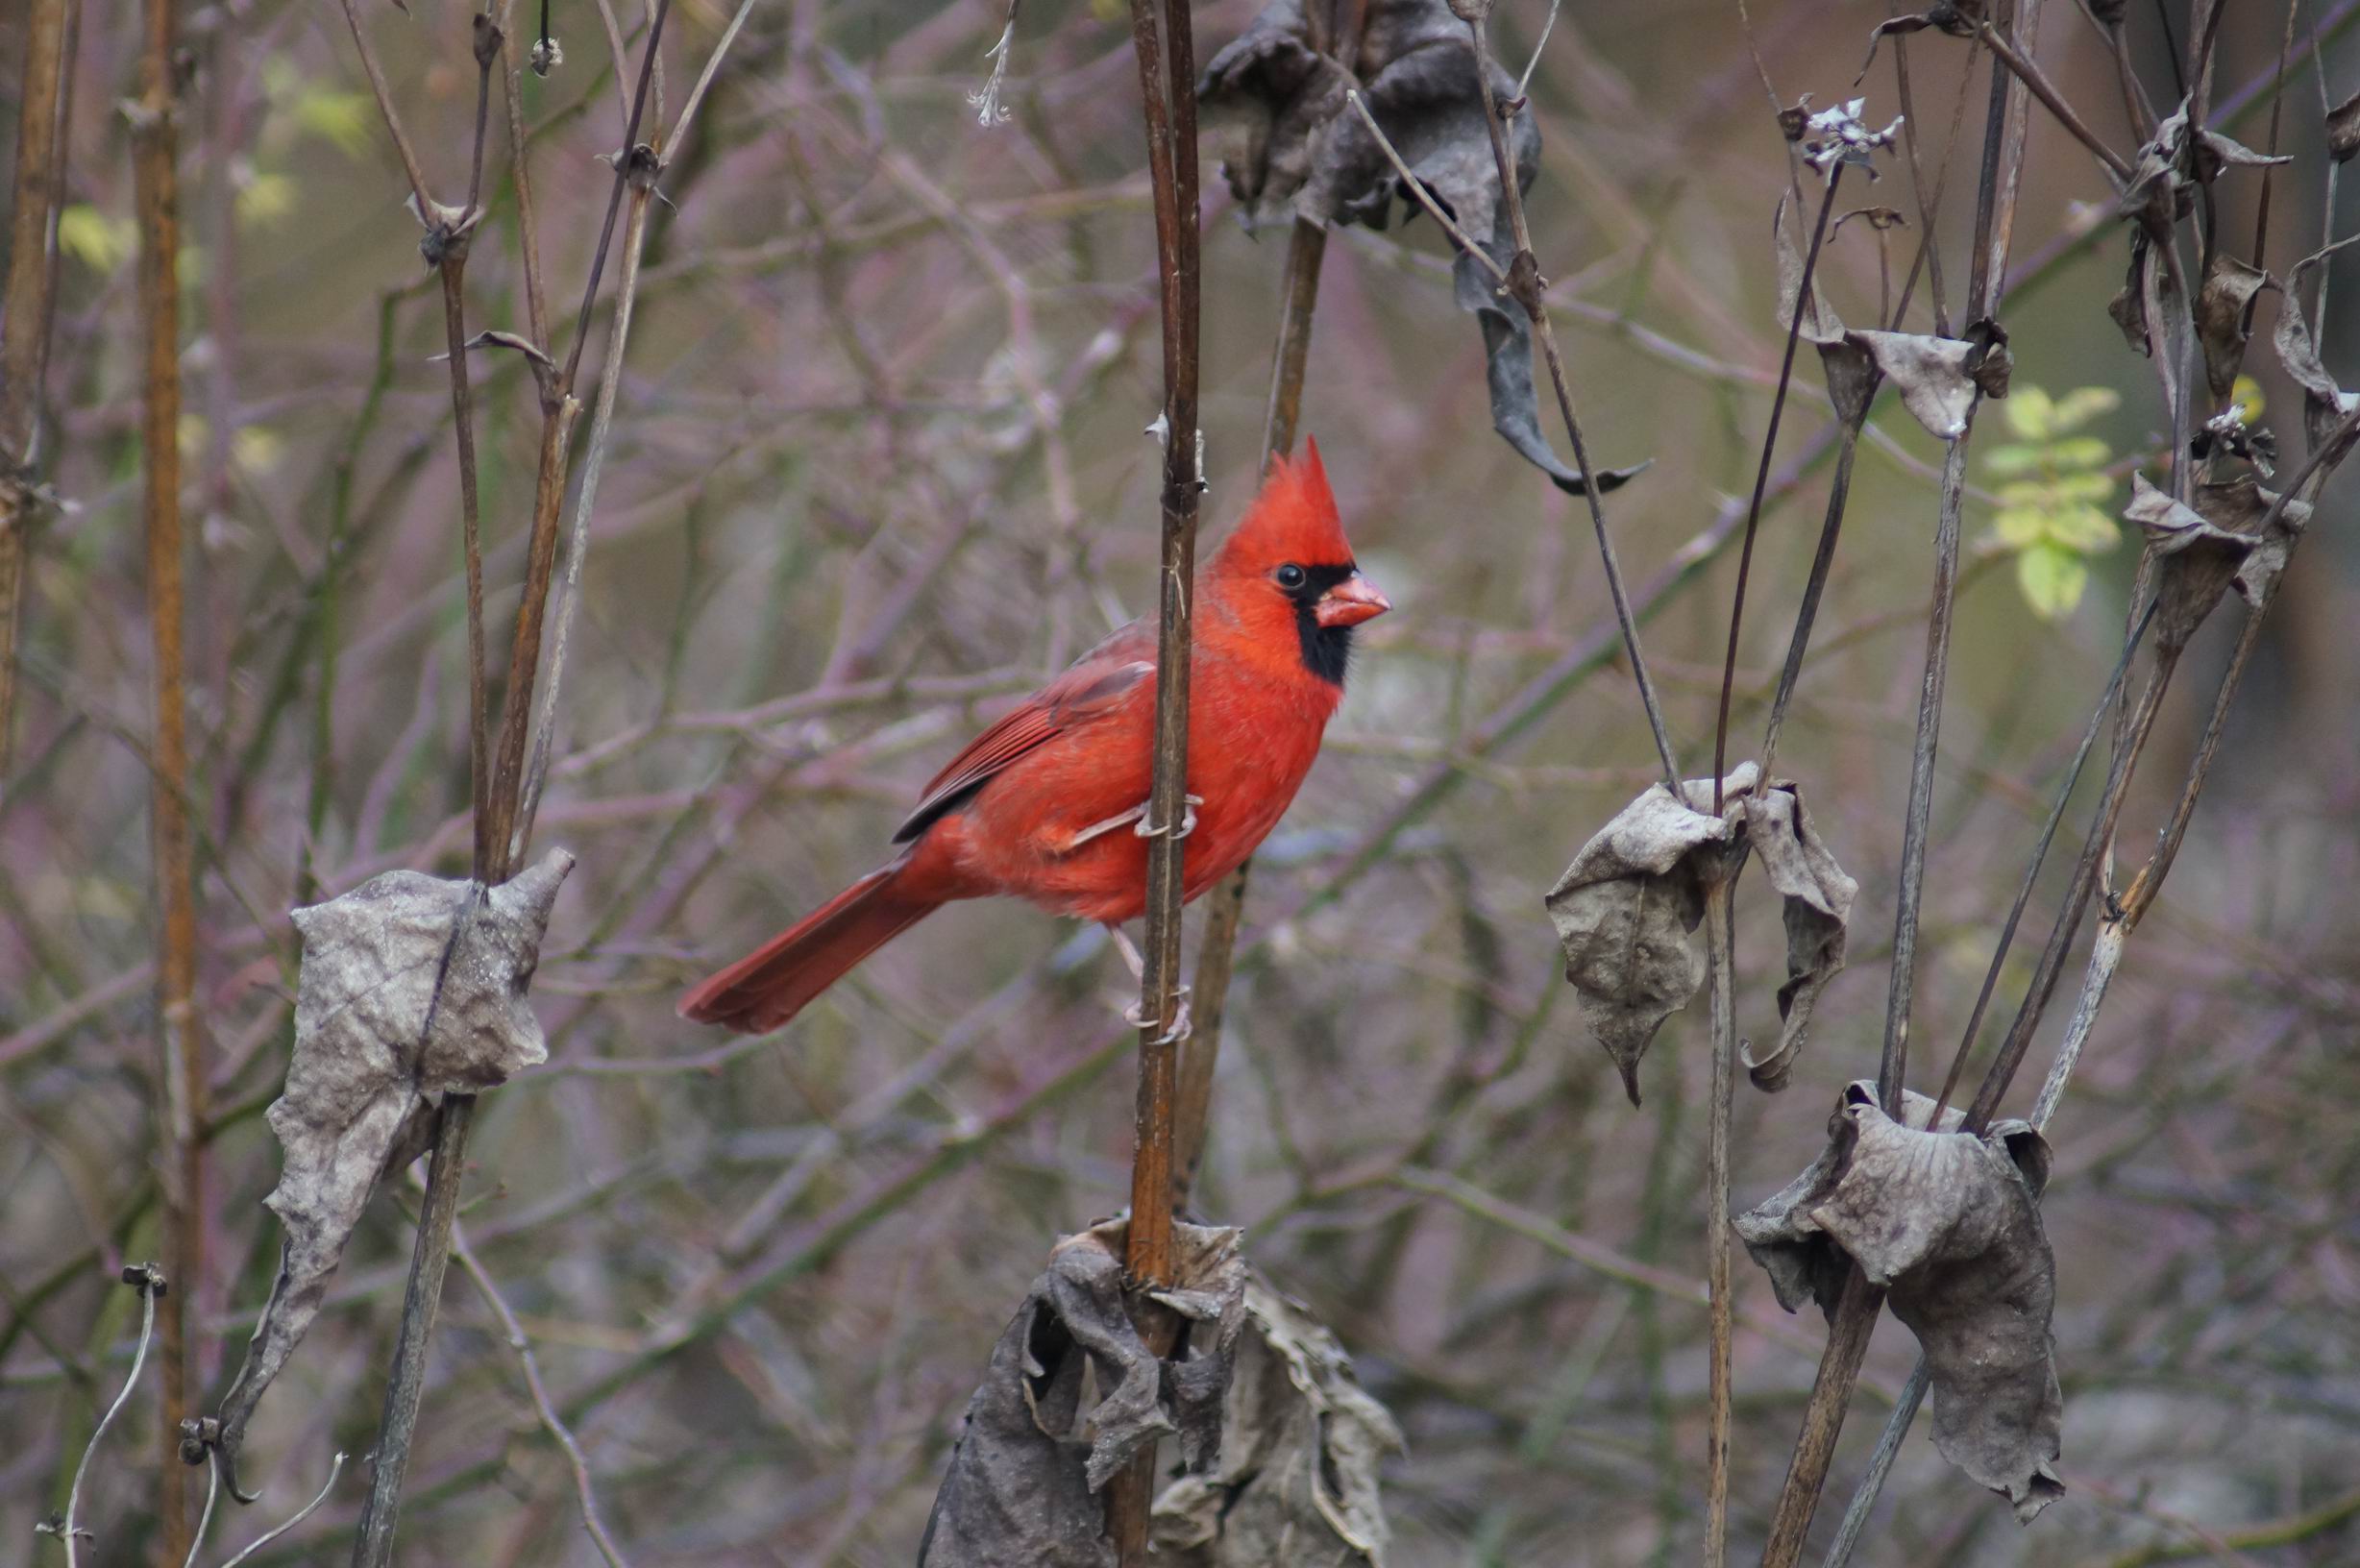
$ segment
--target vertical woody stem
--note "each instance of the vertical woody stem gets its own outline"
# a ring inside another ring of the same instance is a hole
[[[1146,923],[1133,1182],[1126,1265],[1133,1287],[1144,1291],[1172,1283],[1172,1194],[1184,845],[1178,829],[1185,814],[1192,578],[1200,480],[1197,418],[1199,281],[1193,51],[1188,6],[1133,0],[1134,39],[1141,78],[1157,231],[1165,390],[1160,565],[1158,673],[1146,890]],[[1109,1484],[1108,1526],[1124,1568],[1144,1564],[1154,1473],[1153,1446]],[[1142,1319],[1151,1350],[1168,1351],[1174,1326],[1158,1311]]]
[[[179,1286],[160,1303],[159,1496],[160,1550],[169,1562],[184,1558],[190,1546],[189,1483],[193,1477],[179,1460],[180,1424],[188,1412],[187,1305],[202,1281],[203,1161],[198,1130],[204,1112],[205,1077],[194,1000],[196,934],[184,701],[183,546],[180,511],[178,313],[177,113],[172,61],[175,35],[174,0],[145,0],[139,97],[135,114],[135,172],[140,236],[139,283],[144,347],[143,450],[147,590],[154,654],[152,768],[153,857],[160,919],[159,1087],[163,1152],[160,1179],[166,1274]]]

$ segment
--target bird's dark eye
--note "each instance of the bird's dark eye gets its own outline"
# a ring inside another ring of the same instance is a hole
[[[1307,574],[1301,566],[1290,562],[1278,568],[1275,576],[1276,583],[1284,590],[1291,592],[1301,589],[1307,583]]]

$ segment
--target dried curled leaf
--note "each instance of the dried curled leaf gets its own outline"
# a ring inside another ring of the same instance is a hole
[[[406,870],[388,872],[333,900],[293,912],[303,942],[293,1056],[283,1094],[266,1115],[285,1151],[281,1180],[264,1201],[284,1229],[280,1270],[241,1371],[221,1404],[219,1447],[228,1483],[235,1487],[237,1454],[254,1409],[314,1319],[350,1237],[377,1185],[423,1153],[444,1094],[485,1091],[547,1058],[542,1034],[527,999],[550,912],[575,859],[556,849],[496,889]]]
[[[2160,240],[2187,208],[2195,185],[2211,184],[2228,166],[2261,167],[2290,163],[2292,157],[2262,155],[2209,128],[2191,135],[2188,100],[2183,99],[2175,113],[2158,124],[2154,136],[2139,149],[2132,174],[2121,197],[2119,210]]]
[[[2302,281],[2307,271],[2325,262],[2334,253],[2360,236],[2351,236],[2328,246],[2296,263],[2287,281],[2274,336],[2274,346],[2285,372],[2304,389],[2306,435],[2314,450],[2335,438],[2334,431],[2360,404],[2360,397],[2343,390],[2323,365],[2316,337],[2300,307]],[[2340,461],[2341,452],[2330,453],[2328,462]],[[2351,437],[2345,437],[2342,445],[2348,447]]]
[[[1156,1498],[1152,1544],[1179,1568],[1265,1568],[1298,1562],[1381,1565],[1389,1533],[1383,1510],[1378,1471],[1384,1457],[1402,1450],[1403,1436],[1389,1411],[1358,1384],[1349,1358],[1332,1333],[1307,1309],[1250,1273],[1244,1290],[1245,1321],[1224,1411],[1221,1458],[1212,1472],[1180,1478]]]
[[[2328,148],[2333,159],[2337,163],[2348,162],[2360,149],[2360,94],[2356,94],[2330,110],[2325,117],[2325,130]]]
[[[1616,1064],[1633,1105],[1639,1104],[1635,1074],[1641,1058],[1664,1017],[1687,1004],[1704,979],[1706,960],[1687,940],[1703,918],[1702,885],[1691,854],[1701,847],[1731,843],[1736,830],[1729,816],[1712,816],[1712,780],[1686,780],[1684,800],[1675,800],[1664,785],[1652,785],[1587,843],[1544,898],[1564,952],[1566,979],[1577,989],[1585,1020]],[[1722,793],[1732,803],[1752,788],[1758,771],[1749,762],[1726,776]]]
[[[1953,441],[1963,435],[1979,391],[1970,361],[1979,357],[1976,343],[1927,334],[1856,331],[1845,334],[1871,355],[1881,373],[1895,383],[1906,409],[1938,440]]]
[[[1103,1536],[1103,1507],[1095,1493],[1143,1447],[1175,1433],[1186,1464],[1199,1469],[1220,1457],[1223,1406],[1243,1309],[1245,1271],[1235,1230],[1174,1224],[1177,1286],[1154,1297],[1189,1320],[1176,1360],[1159,1360],[1140,1338],[1124,1303],[1123,1262],[1127,1221],[1119,1217],[1060,1240],[1021,1306],[994,1347],[920,1545],[919,1568],[1109,1568],[1116,1553]],[[1079,1407],[1087,1368],[1094,1368],[1100,1400],[1085,1418]]]
[[[1787,196],[1782,193],[1774,216],[1774,240],[1779,284],[1778,323],[1815,346],[1820,355],[1827,390],[1839,420],[1856,424],[1866,412],[1879,385],[1879,373],[1867,349],[1851,337],[1832,306],[1827,302],[1814,276],[1807,293],[1804,287],[1805,254],[1798,244],[1788,215]],[[1802,322],[1797,327],[1797,308],[1802,310]]]
[[[2195,303],[2194,317],[2198,339],[2203,355],[2207,382],[2215,401],[2228,399],[2243,362],[2248,339],[2246,325],[2249,306],[2254,295],[2273,281],[2266,272],[2216,249]]]
[[[2160,646],[2172,649],[2182,648],[2231,586],[2249,603],[2257,603],[2285,563],[2295,536],[2308,521],[2309,506],[2289,501],[2267,529],[2262,527],[2278,499],[2249,476],[2199,485],[2196,506],[2181,503],[2134,474],[2132,499],[2124,515],[2142,526],[2158,560],[2156,633]]]
[[[1894,1313],[1918,1338],[1932,1376],[1933,1439],[1944,1458],[1988,1488],[2007,1494],[2021,1522],[2028,1522],[2064,1492],[2056,1473],[2062,1404],[2053,1360],[2054,1262],[2037,1209],[2050,1165],[2046,1142],[2025,1122],[1997,1122],[1980,1138],[1962,1133],[1960,1113],[1947,1112],[1940,1131],[1927,1131],[1932,1101],[1905,1093],[1904,1125],[1881,1110],[1873,1082],[1849,1085],[1831,1121],[1829,1146],[1814,1164],[1780,1193],[1734,1221],[1738,1234],[1790,1312],[1809,1299],[1831,1311],[1849,1257],[1871,1282],[1887,1289]]]
[[[1420,211],[1375,135],[1346,103],[1347,79],[1319,55],[1301,0],[1273,0],[1240,37],[1216,53],[1196,86],[1209,124],[1227,128],[1232,142],[1222,171],[1250,221],[1281,209],[1315,224],[1344,223],[1386,229],[1400,202],[1413,219]],[[1350,71],[1363,85],[1367,110],[1416,179],[1500,267],[1506,269],[1515,254],[1466,26],[1442,0],[1371,0]],[[1603,470],[1586,478],[1559,459],[1541,432],[1532,373],[1532,324],[1522,309],[1497,294],[1489,271],[1463,254],[1454,265],[1454,295],[1461,307],[1476,315],[1483,333],[1494,428],[1516,451],[1569,493],[1613,490],[1641,469]],[[1533,114],[1517,114],[1509,124],[1519,192],[1529,188],[1539,160],[1539,134]],[[1494,62],[1490,86],[1499,103],[1515,97],[1514,80]]]
[[[1794,1063],[1807,1038],[1808,1026],[1818,996],[1844,965],[1848,919],[1858,889],[1816,833],[1796,785],[1775,780],[1770,786],[1744,798],[1746,835],[1773,888],[1782,895],[1782,914],[1787,944],[1787,978],[1776,995],[1782,1027],[1779,1046],[1768,1058],[1757,1062],[1748,1049],[1744,1059],[1754,1085],[1772,1093],[1786,1088]]]

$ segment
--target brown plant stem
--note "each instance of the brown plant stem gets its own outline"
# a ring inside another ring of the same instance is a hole
[[[1207,894],[1192,995],[1193,1032],[1182,1047],[1174,1137],[1173,1205],[1184,1212],[1201,1164],[1208,1128],[1210,1102],[1251,866],[1250,857]],[[1274,459],[1291,452],[1296,435],[1312,326],[1327,237],[1325,226],[1297,219],[1291,229],[1280,326],[1266,417],[1261,472],[1266,478]]]
[[[1800,339],[1800,329],[1844,170],[1840,162],[1831,172],[1799,279],[1795,311],[1789,323],[1781,369],[1763,441],[1741,544],[1717,709],[1712,772],[1712,815],[1721,815],[1728,731],[1743,613],[1755,544]]]
[[[1504,281],[1505,289],[1528,313],[1542,349],[1555,396],[1573,451],[1575,467],[1586,478],[1594,474],[1579,422],[1562,358],[1543,299],[1544,281],[1539,271],[1508,137],[1508,121],[1495,98],[1490,76],[1493,62],[1487,36],[1490,0],[1460,0],[1453,9],[1466,17],[1479,88],[1502,193],[1517,250]],[[1604,515],[1597,482],[1583,486],[1602,564],[1640,699],[1670,792],[1679,799],[1683,780],[1658,696],[1643,655],[1619,564]],[[1523,111],[1520,104],[1510,107],[1510,113]]]
[[[1184,1017],[1180,985],[1185,804],[1194,551],[1202,469],[1198,425],[1199,246],[1193,48],[1189,5],[1132,0],[1133,37],[1142,89],[1158,244],[1164,384],[1157,684],[1152,785],[1143,830],[1149,838],[1131,1206],[1126,1243],[1126,1271],[1143,1335],[1155,1355],[1168,1354],[1177,1333],[1171,1315],[1144,1301],[1145,1292],[1173,1283],[1173,1156],[1177,1046]],[[1122,1568],[1144,1565],[1155,1474],[1155,1445],[1151,1444],[1108,1484],[1106,1521]]]
[[[1709,1338],[1705,1568],[1721,1568],[1727,1557],[1732,1354],[1733,1320],[1730,1208],[1730,1136],[1737,1046],[1733,1012],[1733,894],[1739,867],[1733,853],[1705,891],[1705,919],[1709,968],[1711,1058],[1706,1181]]]
[[[186,1335],[187,1302],[201,1290],[205,1164],[198,1131],[206,1115],[202,1031],[195,1006],[196,925],[184,652],[183,531],[180,512],[177,117],[173,59],[177,27],[173,0],[144,0],[139,98],[134,118],[135,170],[139,225],[139,289],[144,347],[142,428],[147,585],[153,652],[154,732],[151,744],[153,852],[160,923],[158,1105],[161,1152],[160,1179],[166,1274],[177,1286],[161,1302],[160,1342],[159,1550],[165,1561],[180,1561],[190,1549],[190,1476],[179,1461],[180,1425],[188,1413],[191,1349]]]
[[[1911,776],[1885,1038],[1879,1074],[1881,1103],[1898,1106],[1905,1073],[1906,1027],[1917,922],[1949,645],[1969,429],[1952,442],[1945,468],[1935,551],[1935,587]],[[1844,1416],[1884,1296],[1856,1269],[1848,1268],[1830,1324],[1829,1340],[1772,1517],[1761,1568],[1792,1568],[1801,1556],[1825,1485]],[[2020,75],[1994,71],[1989,98],[1965,316],[1970,323],[1990,314],[2004,289],[2023,164],[2028,114],[2027,93]],[[2036,33],[2041,0],[2016,0],[1999,20],[2028,35]]]
[[[23,15],[25,41],[7,275],[0,325],[0,788],[4,788],[12,724],[15,654],[22,600],[26,539],[37,505],[33,447],[49,344],[56,268],[49,236],[61,187],[63,127],[61,110],[67,10],[64,0],[29,0]]]

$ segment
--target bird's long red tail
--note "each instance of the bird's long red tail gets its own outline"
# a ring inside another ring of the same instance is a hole
[[[764,1033],[781,1026],[860,962],[914,923],[941,906],[943,897],[913,892],[907,858],[862,878],[817,911],[746,957],[699,983],[680,1002],[678,1014],[693,1021],[719,1024],[743,1033]]]

